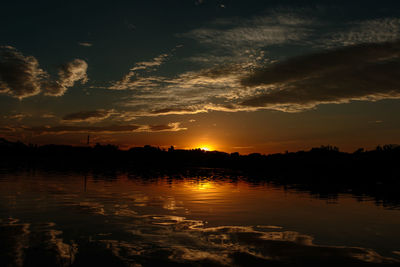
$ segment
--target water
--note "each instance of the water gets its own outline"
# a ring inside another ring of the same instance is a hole
[[[0,173],[0,266],[163,266],[174,265],[215,266],[289,265],[308,266],[313,263],[322,266],[384,264],[400,266],[400,209],[379,206],[367,198],[361,201],[348,194],[334,198],[320,199],[307,193],[294,190],[285,190],[281,187],[265,183],[251,183],[244,179],[232,179],[227,175],[211,176],[156,176],[148,177],[127,174],[109,175],[46,172]]]

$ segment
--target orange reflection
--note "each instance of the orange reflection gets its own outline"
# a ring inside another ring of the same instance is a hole
[[[192,189],[197,190],[203,190],[212,189],[216,187],[214,186],[213,186],[212,182],[206,181],[208,182],[200,182],[196,184],[198,185],[193,186]]]

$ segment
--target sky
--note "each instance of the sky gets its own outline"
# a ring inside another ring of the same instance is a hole
[[[54,1],[8,1],[2,4],[0,22],[0,137],[35,144],[58,144],[85,145],[89,134],[92,143],[113,144],[123,149],[147,144],[166,148],[172,145],[177,148],[188,149],[200,147],[244,154],[256,152],[269,153],[303,150],[322,145],[333,145],[350,152],[362,147],[373,148],[379,145],[400,143],[400,1],[368,1],[236,0]]]

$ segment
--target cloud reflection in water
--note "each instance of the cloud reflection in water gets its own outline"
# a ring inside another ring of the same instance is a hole
[[[28,193],[12,197],[15,204],[1,210],[2,214],[14,213],[19,220],[1,216],[0,227],[0,244],[0,263],[16,266],[48,264],[52,266],[173,266],[181,265],[190,266],[294,266],[348,266],[378,266],[384,264],[398,266],[400,262],[397,257],[397,248],[393,245],[394,254],[381,256],[375,250],[358,247],[324,245],[339,243],[326,241],[314,241],[313,236],[306,234],[301,230],[293,231],[294,228],[269,225],[276,210],[275,199],[282,199],[278,192],[248,186],[239,182],[235,183],[226,183],[207,179],[179,180],[172,182],[162,180],[156,181],[148,185],[143,182],[126,180],[110,182],[90,179],[85,191],[82,187],[82,181],[69,179],[41,180],[33,179],[25,189]],[[240,212],[246,208],[253,213],[263,212],[256,207],[262,200],[273,208],[264,207],[263,222],[251,219],[257,217],[245,217],[246,221],[241,221],[239,217],[249,215]],[[300,202],[298,196],[292,195],[289,204],[300,208]],[[218,221],[221,214],[230,220],[225,222]],[[267,198],[252,198],[256,193]],[[40,188],[39,195],[33,189]],[[3,197],[7,197],[8,191],[4,191]],[[38,201],[30,201],[30,197],[34,197]],[[330,227],[321,222],[321,227]],[[284,205],[286,214],[290,210]]]
[[[157,264],[223,265],[229,266],[244,265],[249,261],[253,264],[291,264],[295,263],[305,267],[311,264],[322,264],[326,266],[335,266],[341,264],[367,265],[372,264],[398,264],[399,262],[394,259],[381,256],[371,249],[348,247],[322,246],[314,244],[311,236],[292,231],[286,231],[275,226],[256,226],[252,227],[234,226],[206,227],[204,222],[195,220],[188,220],[183,217],[166,215],[138,215],[134,213],[128,213],[125,209],[120,215],[125,213],[134,220],[119,225],[119,229],[109,236],[100,235],[90,241],[101,245],[105,249],[111,251],[113,255],[124,263],[139,264],[146,266]]]

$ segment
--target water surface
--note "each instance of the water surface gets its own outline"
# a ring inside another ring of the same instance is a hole
[[[313,263],[325,266],[336,266],[340,264],[355,266],[388,264],[400,265],[400,210],[393,207],[389,208],[378,205],[369,198],[356,198],[349,194],[342,194],[337,198],[318,198],[309,194],[262,182],[252,183],[243,177],[231,177],[220,173],[216,175],[163,175],[147,177],[142,175],[124,174],[113,175],[85,173],[29,172],[0,174],[0,223],[1,251],[0,258],[2,265],[10,266],[49,265],[67,266],[110,265],[120,266],[193,265],[197,266],[290,265],[308,266]]]

